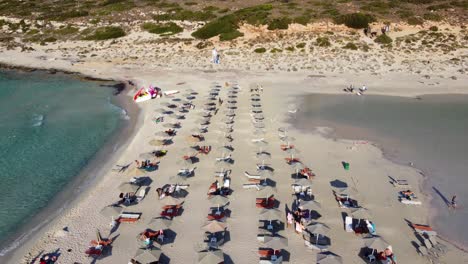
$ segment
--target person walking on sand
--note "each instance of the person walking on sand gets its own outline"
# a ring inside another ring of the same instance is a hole
[[[213,48],[212,53],[212,63],[216,63],[217,61],[218,54],[216,48]]]
[[[287,226],[288,228],[293,225],[293,223],[294,219],[292,214],[293,213],[289,212],[287,214]]]
[[[451,202],[450,207],[454,209],[457,208],[457,203],[456,201],[457,197],[458,196],[454,195],[451,200]]]

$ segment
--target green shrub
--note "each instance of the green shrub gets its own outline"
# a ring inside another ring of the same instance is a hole
[[[390,44],[394,41],[387,35],[383,34],[376,37],[374,41],[377,43],[382,44]]]
[[[339,16],[335,18],[335,23],[339,24],[343,24],[351,28],[359,29],[363,28],[367,28],[369,24],[370,23],[375,21],[375,19],[372,15],[368,14],[358,13],[351,13],[353,14],[348,14]]]
[[[254,52],[257,53],[265,53],[266,51],[266,49],[262,47],[260,48],[258,48],[254,49]]]
[[[322,47],[327,47],[331,46],[331,44],[328,37],[318,37],[316,40],[316,45]]]
[[[237,30],[232,31],[219,34],[221,42],[222,41],[225,41],[232,40],[239,37],[244,36],[244,34]]]
[[[43,39],[43,42],[46,43],[58,41],[57,40],[55,37],[47,37]]]
[[[286,17],[281,17],[283,18],[276,18],[268,22],[268,30],[284,29],[288,29],[290,22],[291,24],[291,19],[290,19]]]
[[[407,19],[407,23],[410,25],[422,25],[424,22],[425,21],[421,18],[417,17],[410,17]]]
[[[427,13],[423,15],[423,18],[426,20],[437,21],[441,21],[442,19],[442,18],[439,14],[433,13]]]
[[[284,49],[291,52],[295,50],[296,49],[292,46],[288,46],[290,47],[287,47]]]
[[[434,31],[438,31],[438,27],[436,26],[431,26],[429,29],[429,30]]]
[[[183,31],[183,28],[177,25],[176,23],[172,22],[167,23],[163,24],[157,24],[149,22],[145,23],[140,27],[145,30],[151,33],[160,35],[162,34],[167,35],[171,35],[179,33]]]
[[[219,35],[221,40],[230,40],[244,35],[238,31],[240,22],[244,21],[245,22],[253,25],[266,24],[268,15],[270,10],[272,9],[272,5],[260,5],[241,9],[236,11],[231,14],[225,15],[214,20],[208,23],[199,29],[192,33],[193,37],[201,39],[207,39]]]
[[[306,45],[307,44],[303,42],[298,44],[297,43],[296,48],[299,48],[300,49],[305,47]]]
[[[169,12],[164,14],[154,15],[153,18],[158,21],[177,20],[198,21],[207,21],[212,19],[216,17],[211,11],[201,11],[181,10],[176,10],[178,11]]]
[[[351,42],[348,42],[343,48],[345,49],[356,50],[359,48],[353,43]]]
[[[120,27],[116,26],[110,26],[106,27],[101,27],[94,30],[91,34],[84,37],[83,39],[86,40],[105,40],[118,38],[122,37],[126,35],[125,31]]]
[[[76,33],[80,30],[76,27],[74,27],[70,25],[65,26],[67,27],[60,28],[54,31],[55,34],[60,35],[71,35]]]
[[[282,50],[280,49],[274,48],[270,50],[271,53],[275,53],[282,52]]]
[[[400,17],[401,18],[406,18],[414,16],[414,12],[413,12],[410,10],[404,9],[400,9],[402,10],[398,10],[397,13]]]
[[[296,17],[293,20],[294,23],[297,23],[303,25],[307,25],[311,20],[311,16],[309,15],[304,15]]]

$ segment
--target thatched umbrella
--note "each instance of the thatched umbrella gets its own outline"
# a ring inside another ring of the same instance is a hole
[[[210,112],[206,112],[205,111],[197,113],[197,115],[201,116],[206,118],[211,117],[211,113]]]
[[[193,162],[192,159],[184,159],[177,161],[177,164],[182,166],[182,169],[188,169],[192,164],[193,166]]]
[[[295,148],[289,148],[285,151],[289,154],[290,154],[290,158],[293,159],[295,154],[297,154],[301,152]]]
[[[257,114],[252,115],[253,118],[257,120],[263,120],[264,119],[264,115],[259,113]]]
[[[223,157],[230,153],[234,152],[233,151],[231,148],[224,146],[220,146],[216,148],[219,153],[221,153],[222,158]]]
[[[147,224],[152,225],[154,225],[156,230],[165,229],[169,227],[172,223],[171,219],[170,219],[166,217],[156,217],[158,218],[154,218]]]
[[[218,169],[220,169],[222,173],[226,172],[230,167],[231,169],[232,164],[227,162],[220,162],[216,163],[217,170]]]
[[[212,204],[217,205],[219,211],[220,206],[225,206],[229,201],[229,199],[227,197],[219,195],[214,195],[216,196],[212,196],[209,200]]]
[[[254,127],[257,128],[265,128],[265,124],[263,122],[261,123],[254,123]]]
[[[252,113],[262,113],[263,111],[261,107],[253,107],[251,110]]]
[[[296,173],[296,179],[299,175],[300,169],[301,171],[304,167],[304,165],[303,164],[298,162],[293,162],[295,163],[291,163],[290,166],[290,167],[294,169]]]
[[[389,245],[390,244],[383,239],[384,238],[378,237],[371,237],[373,238],[368,238],[364,239],[364,245],[369,248],[372,249],[372,254],[373,254],[375,250],[378,251],[382,251],[386,249]]]
[[[205,250],[198,252],[198,263],[201,264],[218,264],[224,261],[224,255],[222,250],[218,249],[213,250],[207,249],[209,250]]]
[[[140,187],[140,186],[128,183],[129,182],[125,182],[120,185],[119,186],[119,190],[123,193],[136,193]]]
[[[170,136],[165,132],[163,131],[159,131],[154,134],[156,137],[167,139],[166,138],[172,137]]]
[[[316,235],[316,239],[315,243],[316,245],[318,244],[318,240],[320,236],[324,236],[328,234],[330,230],[330,229],[327,225],[320,223],[313,223],[315,224],[311,224],[306,227],[306,231],[310,234],[314,234]],[[309,235],[309,239],[310,241],[310,237]]]
[[[166,205],[178,205],[182,203],[183,201],[184,200],[177,198],[172,197],[174,196],[166,196],[162,201],[163,204]]]
[[[162,126],[166,128],[176,128],[177,126],[177,125],[170,123],[164,123]]]
[[[296,138],[289,136],[284,136],[286,137],[282,137],[281,140],[287,143],[287,147],[289,150],[290,146],[290,143],[296,140],[294,139]]]
[[[224,117],[226,118],[222,118],[221,121],[222,122],[226,124],[230,124],[234,123],[234,122],[233,118],[232,118]]]
[[[252,102],[251,105],[255,107],[258,107],[262,105],[260,102]]]
[[[356,188],[352,187],[349,187],[345,188],[339,188],[338,191],[339,195],[342,196],[346,197],[346,199],[350,199],[348,198],[353,197],[356,199],[356,197],[360,195],[359,191]]]
[[[267,198],[273,195],[277,192],[276,188],[269,186],[264,186],[259,192],[259,196],[257,197],[263,198]]]
[[[312,184],[313,183],[309,180],[304,178],[302,178],[297,180],[293,183],[300,186],[311,186]]]
[[[211,221],[209,221],[209,222],[202,226],[202,230],[203,230],[210,233],[224,232],[227,226],[226,223],[215,220]]]
[[[368,209],[360,207],[361,208],[358,208],[351,210],[351,215],[356,219],[367,219],[371,218],[371,213]]]
[[[133,259],[139,263],[146,264],[155,263],[153,262],[158,262],[162,253],[161,249],[155,248],[156,247],[153,247],[149,248],[141,248],[136,251],[135,256]]]
[[[166,114],[164,113],[170,112],[166,109],[160,108],[156,109],[154,111],[161,114]]]
[[[256,136],[262,136],[266,134],[266,132],[264,130],[260,129],[256,129],[252,134]]]
[[[118,206],[105,206],[100,212],[103,216],[108,217],[112,217],[120,215],[120,214],[123,210],[123,208]]]
[[[317,254],[317,264],[342,264],[342,258],[339,256],[333,253],[329,252],[323,252],[325,253],[321,253]]]
[[[263,141],[255,141],[254,143],[258,148],[259,146],[259,152],[263,152],[263,150],[267,145],[268,147],[268,143],[267,142],[262,140]]]
[[[279,236],[268,236],[264,239],[263,243],[267,248],[278,249],[282,248],[287,247],[288,243],[287,239],[283,237]]]
[[[283,213],[281,210],[275,208],[273,209],[263,209],[260,213],[260,218],[266,220],[268,220],[271,226],[272,221],[281,218]]]
[[[148,142],[148,144],[152,146],[161,146],[165,145],[165,141],[163,140],[158,139],[154,139]]]
[[[256,157],[260,160],[261,160],[262,163],[261,163],[263,167],[265,164],[265,160],[270,159],[271,157],[271,155],[264,152],[259,152],[261,153],[257,153]]]
[[[317,202],[313,200],[308,200],[310,201],[301,201],[299,204],[299,208],[304,209],[316,211],[320,210],[321,206],[320,203]]]

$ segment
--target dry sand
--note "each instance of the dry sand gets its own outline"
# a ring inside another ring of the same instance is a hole
[[[442,57],[445,64],[429,67],[418,61],[408,64],[401,63],[405,58],[396,58],[393,65],[384,63],[384,56],[375,59],[364,53],[352,53],[335,59],[333,54],[324,52],[318,57],[297,55],[286,58],[270,55],[227,55],[222,58],[226,63],[219,66],[210,65],[208,55],[191,57],[184,53],[165,60],[158,56],[131,61],[121,60],[135,52],[129,42],[123,50],[119,45],[105,49],[95,57],[79,58],[74,55],[65,58],[61,50],[37,47],[36,51],[27,53],[16,50],[2,51],[0,62],[36,68],[52,68],[76,72],[96,77],[133,81],[139,86],[156,85],[166,90],[195,90],[200,93],[194,101],[196,108],[188,113],[172,145],[168,146],[168,155],[162,159],[159,170],[147,174],[153,181],[150,192],[141,203],[131,207],[131,211],[143,212],[142,218],[138,223],[120,225],[111,255],[99,259],[98,263],[127,263],[139,246],[136,237],[160,211],[161,201],[157,199],[155,189],[165,184],[181,168],[177,163],[183,154],[181,149],[188,146],[185,139],[195,125],[203,100],[213,82],[238,82],[243,90],[239,94],[234,127],[232,180],[231,187],[234,191],[230,198],[231,217],[227,219],[230,240],[222,248],[229,259],[236,263],[254,263],[258,261],[257,250],[259,246],[256,237],[259,210],[255,206],[256,191],[242,189],[242,184],[248,182],[242,172],[255,170],[257,148],[252,143],[254,129],[250,120],[250,87],[260,84],[265,88],[262,97],[265,116],[267,149],[273,157],[269,162],[275,170],[273,178],[277,185],[277,196],[282,210],[286,204],[290,207],[293,200],[291,188],[293,170],[284,162],[286,154],[280,150],[277,129],[287,125],[287,110],[295,95],[306,93],[341,93],[343,88],[350,83],[357,85],[366,84],[369,88],[368,93],[407,96],[442,93],[467,93],[464,61],[460,64],[449,64],[449,57]],[[384,237],[393,247],[399,263],[428,263],[427,259],[418,255],[412,243],[416,238],[404,219],[426,224],[428,213],[428,197],[416,190],[424,205],[415,207],[401,205],[396,198],[396,189],[388,183],[388,175],[407,179],[415,187],[422,179],[415,169],[390,163],[373,144],[357,144],[351,141],[327,139],[320,130],[306,134],[291,128],[289,133],[296,138],[301,159],[317,174],[312,187],[316,200],[322,203],[321,217],[318,221],[331,226],[331,251],[342,256],[345,263],[364,263],[357,255],[363,245],[361,237],[345,232],[343,228],[342,211],[334,199],[330,182],[337,179],[357,188],[362,196],[360,204],[372,211],[378,234]],[[117,201],[118,185],[131,178],[114,172],[109,169],[100,175],[100,180],[68,210],[47,227],[44,231],[15,253],[11,263],[28,263],[41,252],[53,252],[60,248],[59,263],[94,263],[84,253],[90,240],[95,239],[96,227],[106,236],[110,229],[109,220],[98,213],[103,207]],[[199,228],[204,224],[210,204],[205,193],[214,178],[216,150],[208,155],[200,157],[195,176],[188,180],[189,187],[183,214],[175,218],[171,229],[178,234],[173,243],[162,246],[163,253],[174,263],[192,263],[203,241],[203,231]],[[116,164],[132,163],[140,153],[155,150],[147,144],[161,128],[152,121],[159,104],[169,99],[165,98],[137,104],[141,109],[139,120],[134,136],[126,148],[115,154]],[[289,239],[289,263],[314,262],[317,252],[306,248],[301,237],[289,229],[280,233]],[[212,122],[206,135],[207,143],[215,148],[220,145],[218,140],[224,104]],[[449,245],[450,251],[440,258],[440,263],[468,263],[468,255]],[[351,162],[351,171],[344,171],[340,165],[343,160]],[[310,63],[312,67],[298,68],[297,72],[287,70],[304,63]],[[222,88],[220,97],[226,99],[226,89]],[[143,54],[151,55],[151,48]],[[68,226],[68,232],[59,231]],[[59,45],[85,45],[68,43]],[[73,47],[72,52],[80,50]]]

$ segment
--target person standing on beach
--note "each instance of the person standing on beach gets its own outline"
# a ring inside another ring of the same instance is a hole
[[[213,48],[212,53],[212,62],[215,63],[217,62],[218,54],[216,48]]]
[[[454,195],[451,200],[451,204],[450,207],[454,209],[457,207],[457,203],[456,200],[457,196],[455,195]]]
[[[293,213],[289,212],[287,214],[287,226],[288,228],[293,225],[293,223],[294,219],[292,214]]]

